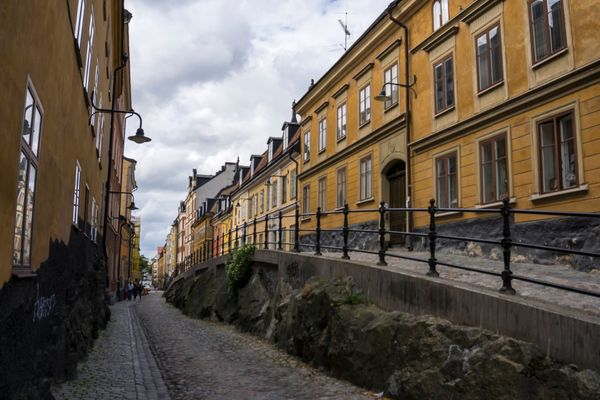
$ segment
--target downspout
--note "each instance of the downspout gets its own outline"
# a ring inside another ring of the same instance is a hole
[[[106,259],[108,260],[107,241],[106,239],[108,226],[111,222],[111,217],[109,214],[109,208],[110,190],[113,166],[111,165],[113,157],[114,126],[116,99],[116,90],[117,72],[126,67],[128,59],[123,53],[124,43],[124,30],[125,22],[122,16],[121,27],[121,65],[120,65],[114,69],[113,74],[111,108],[111,113],[109,135],[108,164],[107,180],[105,188],[104,209],[104,218],[105,220],[103,228],[103,246]],[[124,0],[121,2],[121,9],[124,10]],[[107,273],[107,287],[111,284],[108,281],[108,270]]]
[[[411,137],[411,118],[410,95],[410,89],[406,87],[405,96],[406,109],[405,113],[406,117],[406,138],[405,142],[406,154],[406,160],[405,173],[407,186],[406,187],[407,191],[406,208],[412,208],[412,187],[411,164],[411,152],[409,148]],[[409,85],[410,79],[409,50],[408,48],[409,40],[409,30],[407,26],[392,15],[393,10],[401,0],[396,0],[387,7],[386,11],[387,15],[390,20],[402,28],[404,32],[404,51],[405,73],[405,83]],[[408,212],[407,232],[412,232],[414,223],[413,214],[414,213]],[[408,236],[408,249],[412,252],[412,236]]]

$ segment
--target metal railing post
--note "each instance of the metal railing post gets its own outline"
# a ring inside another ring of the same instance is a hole
[[[435,200],[430,198],[430,204],[428,208],[429,217],[430,217],[429,231],[428,235],[430,252],[430,257],[428,261],[429,266],[429,270],[426,275],[431,276],[438,277],[439,275],[436,269],[437,261],[435,255],[437,234],[436,230],[435,217],[436,210],[435,205]]]
[[[502,241],[503,253],[504,269],[502,272],[503,285],[499,292],[510,294],[515,294],[516,292],[512,286],[512,272],[510,268],[511,256],[511,242],[512,244],[510,228],[510,213],[509,198],[505,197],[503,200],[503,204],[501,208],[501,214],[503,218],[503,237]]]
[[[387,266],[387,262],[385,260],[385,202],[381,200],[379,210],[379,260],[377,265],[382,266]]]
[[[300,218],[299,209],[298,203],[296,201],[295,212],[295,221],[294,242],[294,249],[295,253],[300,251],[299,246],[299,222]]]
[[[243,247],[246,243],[247,229],[247,223],[245,220],[244,223],[242,233],[242,245]]]
[[[232,238],[233,236],[232,231],[232,227],[230,224],[229,228],[228,245],[228,253],[231,253],[232,245]]]
[[[348,259],[350,258],[348,254],[348,244],[349,230],[348,225],[349,207],[347,203],[344,205],[343,214],[344,218],[343,223],[343,245],[342,249],[343,251],[342,259]]]
[[[321,230],[321,207],[318,207],[316,213],[316,244],[315,255],[322,255],[320,250]]]
[[[282,211],[280,210],[278,214],[278,231],[279,237],[278,246],[278,250],[283,250],[282,243],[283,243],[282,236],[283,232],[282,227],[282,220],[283,216],[282,215]]]
[[[256,247],[256,238],[257,240],[256,232],[257,234],[256,230],[257,224],[256,217],[254,217],[253,224],[253,243]]]
[[[238,248],[239,238],[239,228],[240,227],[236,226],[235,233],[235,246],[236,250]]]
[[[265,249],[268,249],[268,241],[269,243],[268,236],[268,227],[269,213],[265,214],[265,236],[264,243]]]
[[[224,255],[225,245],[225,232],[222,232],[221,241],[221,255]]]

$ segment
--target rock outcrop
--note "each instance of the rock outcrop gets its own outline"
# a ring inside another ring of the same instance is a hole
[[[190,316],[215,319],[236,324],[241,329],[269,339],[279,347],[312,365],[329,371],[332,375],[376,391],[383,391],[393,399],[600,399],[600,374],[590,370],[583,370],[548,359],[542,351],[534,345],[477,328],[454,325],[445,320],[430,316],[416,316],[400,312],[387,312],[367,303],[360,290],[349,279],[332,282],[312,280],[302,287],[295,287],[294,282],[277,281],[276,273],[266,267],[257,267],[250,281],[239,293],[237,298],[228,293],[226,277],[217,278],[207,270],[192,278],[176,282],[165,294],[168,300]]]

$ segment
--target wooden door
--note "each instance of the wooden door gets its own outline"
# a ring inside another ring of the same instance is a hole
[[[390,191],[390,208],[401,208],[406,207],[405,171],[399,171],[388,176]],[[390,230],[395,231],[406,231],[406,212],[390,212]],[[394,234],[390,234],[390,244],[405,244],[405,235]]]

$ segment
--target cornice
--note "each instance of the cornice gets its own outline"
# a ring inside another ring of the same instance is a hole
[[[369,135],[353,143],[337,153],[298,175],[299,179],[306,178],[318,173],[324,169],[327,168],[348,156],[348,155],[389,136],[395,133],[406,126],[406,116],[404,113]]]
[[[336,99],[340,96],[349,89],[349,85],[350,84],[346,83],[331,96],[335,99]]]
[[[355,75],[353,76],[353,80],[358,81],[360,78],[374,67],[374,63],[372,62],[370,62],[364,67]]]
[[[600,59],[585,66],[570,72],[508,100],[494,107],[479,113],[444,129],[410,143],[409,147],[417,153],[425,151],[436,145],[470,134],[475,130],[483,128],[511,116],[564,96],[580,89],[600,82]]]
[[[316,114],[318,114],[323,110],[329,105],[329,103],[328,101],[324,101],[314,112]]]
[[[395,49],[401,45],[402,41],[401,39],[397,39],[389,45],[389,46],[376,56],[377,61],[382,61],[385,57]]]

